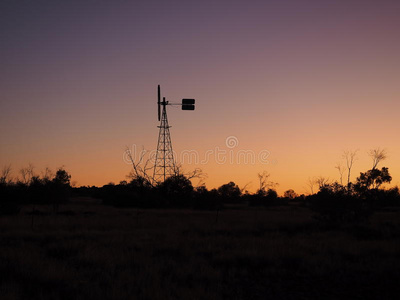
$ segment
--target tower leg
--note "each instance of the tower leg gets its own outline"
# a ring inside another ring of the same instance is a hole
[[[163,104],[162,102],[163,107],[161,120],[159,128],[159,134],[158,139],[157,150],[156,154],[153,175],[153,180],[157,183],[163,182],[167,178],[174,175],[176,171],[171,139],[169,129],[170,127],[168,123],[166,108],[166,103],[164,98]]]

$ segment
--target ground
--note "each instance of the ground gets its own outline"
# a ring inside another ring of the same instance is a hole
[[[337,227],[323,226],[315,222],[309,209],[294,205],[285,207],[263,208],[250,208],[234,207],[218,212],[212,211],[119,209],[102,205],[91,198],[75,198],[70,203],[60,206],[58,214],[52,213],[52,206],[36,206],[32,219],[32,206],[27,206],[16,216],[0,217],[0,299],[226,299],[397,299],[400,289],[398,282],[400,273],[400,212],[393,209],[376,213],[370,223]]]

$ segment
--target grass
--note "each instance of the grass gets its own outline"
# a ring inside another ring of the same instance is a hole
[[[77,199],[69,204],[62,206],[59,214],[51,214],[51,207],[37,207],[38,212],[34,217],[34,227],[31,228],[31,208],[26,206],[18,216],[0,217],[0,299],[248,299],[396,299],[400,291],[398,280],[400,273],[400,212],[387,211],[376,214],[370,224],[335,228],[323,227],[313,222],[312,215],[306,208],[292,207],[224,210],[220,212],[216,223],[216,213],[181,210],[151,210],[119,209],[103,206],[89,199]]]

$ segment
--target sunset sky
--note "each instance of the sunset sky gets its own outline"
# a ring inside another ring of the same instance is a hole
[[[196,98],[196,111],[184,111],[169,106],[168,114],[173,145],[178,157],[185,150],[197,151],[200,162],[183,164],[186,172],[198,167],[208,174],[205,183],[209,189],[232,181],[253,191],[257,190],[257,174],[265,170],[271,174],[271,180],[279,183],[278,193],[292,188],[299,193],[307,193],[306,182],[309,177],[322,175],[337,181],[336,163],[342,161],[343,150],[359,149],[353,171],[352,180],[361,172],[371,168],[371,161],[367,154],[368,149],[379,147],[387,149],[388,158],[381,166],[388,166],[395,186],[400,183],[400,1],[327,1],[321,0],[265,1],[214,1],[50,0],[2,0],[0,6],[0,167],[11,164],[15,178],[20,168],[32,163],[38,173],[46,167],[56,168],[64,165],[77,185],[101,185],[126,179],[131,167],[123,161],[125,146],[154,150],[158,135],[156,106],[157,84],[161,85],[162,94],[171,102],[178,102],[183,98]],[[240,150],[257,155],[255,162],[229,161],[229,155],[236,155]],[[207,153],[226,150],[227,161],[219,164],[212,154],[207,163],[202,163]],[[239,144],[229,149],[225,141],[229,137]],[[258,154],[270,152],[264,162],[259,161]]]

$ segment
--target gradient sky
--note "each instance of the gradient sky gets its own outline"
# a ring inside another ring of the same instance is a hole
[[[156,88],[159,83],[167,100],[176,102],[185,97],[196,98],[196,110],[191,112],[169,107],[168,113],[174,149],[178,154],[185,150],[197,150],[201,160],[208,150],[250,150],[256,153],[269,150],[268,164],[218,163],[211,159],[208,164],[184,164],[187,171],[200,167],[208,174],[205,184],[211,189],[232,180],[242,187],[250,181],[249,190],[257,189],[257,173],[267,170],[272,180],[279,183],[279,193],[291,187],[299,193],[307,192],[305,181],[310,177],[322,175],[337,180],[338,174],[334,167],[345,149],[359,149],[352,179],[372,166],[366,151],[378,147],[387,149],[389,157],[382,166],[388,166],[393,178],[393,184],[400,184],[400,170],[399,112],[400,104],[400,1],[302,1],[209,1],[3,0],[0,5],[0,166],[11,164],[16,177],[20,168],[32,162],[38,171],[64,165],[78,185],[99,185],[124,180],[131,167],[122,161],[125,145],[155,149],[157,140]],[[225,143],[228,136],[235,136],[239,142],[236,148],[228,149]]]

